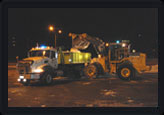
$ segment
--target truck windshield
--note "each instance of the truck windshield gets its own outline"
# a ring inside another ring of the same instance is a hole
[[[32,57],[44,56],[49,57],[50,55],[50,50],[39,50],[37,51],[31,51],[29,52],[29,56]]]

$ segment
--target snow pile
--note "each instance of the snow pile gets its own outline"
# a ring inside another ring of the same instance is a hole
[[[115,91],[104,89],[106,90],[102,90],[101,94],[105,95],[106,96],[110,96],[115,97],[116,96],[116,92]]]
[[[151,70],[149,71],[145,71],[145,73],[158,73],[158,65],[153,65],[152,67],[151,65]]]
[[[79,52],[80,54],[80,50],[79,50],[75,48],[71,48],[70,51],[71,52]]]

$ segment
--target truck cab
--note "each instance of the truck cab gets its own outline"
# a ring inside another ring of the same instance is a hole
[[[86,52],[85,53],[83,52],[67,51],[62,51],[62,49],[60,47],[58,50],[52,47],[46,46],[42,46],[40,47],[32,48],[28,53],[28,57],[20,61],[18,61],[17,68],[19,75],[18,82],[23,83],[21,84],[27,85],[31,82],[29,81],[40,81],[44,83],[45,84],[51,84],[52,82],[54,77],[59,76],[63,76],[70,77],[75,76],[75,78],[79,78],[80,76],[79,72],[80,73],[85,64],[90,62],[91,58],[91,54]]]
[[[58,55],[57,50],[51,47],[42,46],[40,47],[32,48],[28,53],[28,57],[23,59],[24,60],[18,61],[17,67],[17,71],[18,69],[19,75],[18,82],[20,82],[25,85],[28,84],[29,84],[30,81],[34,80],[38,81],[39,80],[43,80],[43,74],[44,74],[51,70],[51,77],[52,78],[46,79],[50,81],[44,81],[48,83],[49,83],[53,77],[53,70],[58,68]],[[48,67],[49,69],[49,70],[47,69]],[[46,80],[45,77],[44,80]]]

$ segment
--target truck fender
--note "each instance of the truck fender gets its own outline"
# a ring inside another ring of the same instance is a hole
[[[57,74],[55,70],[50,66],[47,65],[43,67],[44,71],[44,72],[48,72],[52,74],[52,75],[56,75]]]

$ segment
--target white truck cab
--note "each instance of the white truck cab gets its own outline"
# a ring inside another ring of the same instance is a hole
[[[18,82],[23,83],[21,84],[27,85],[31,82],[29,81],[35,81],[33,80],[41,81],[45,84],[51,84],[53,80],[53,78],[57,76],[61,76],[70,77],[74,79],[80,78],[82,74],[81,73],[86,63],[89,63],[91,59],[91,54],[86,52],[72,51],[73,50],[67,51],[62,51],[62,49],[60,47],[58,50],[52,47],[41,46],[41,47],[32,48],[28,53],[28,57],[20,61],[18,61],[17,68],[19,75]]]
[[[17,69],[19,73],[19,78],[17,80],[23,84],[26,85],[32,80],[41,80],[47,84],[51,83],[53,78],[54,72],[53,74],[53,69],[57,69],[58,67],[58,54],[56,49],[51,47],[42,46],[40,47],[32,48],[28,53],[28,57],[23,59],[24,60],[19,61],[17,65]]]

